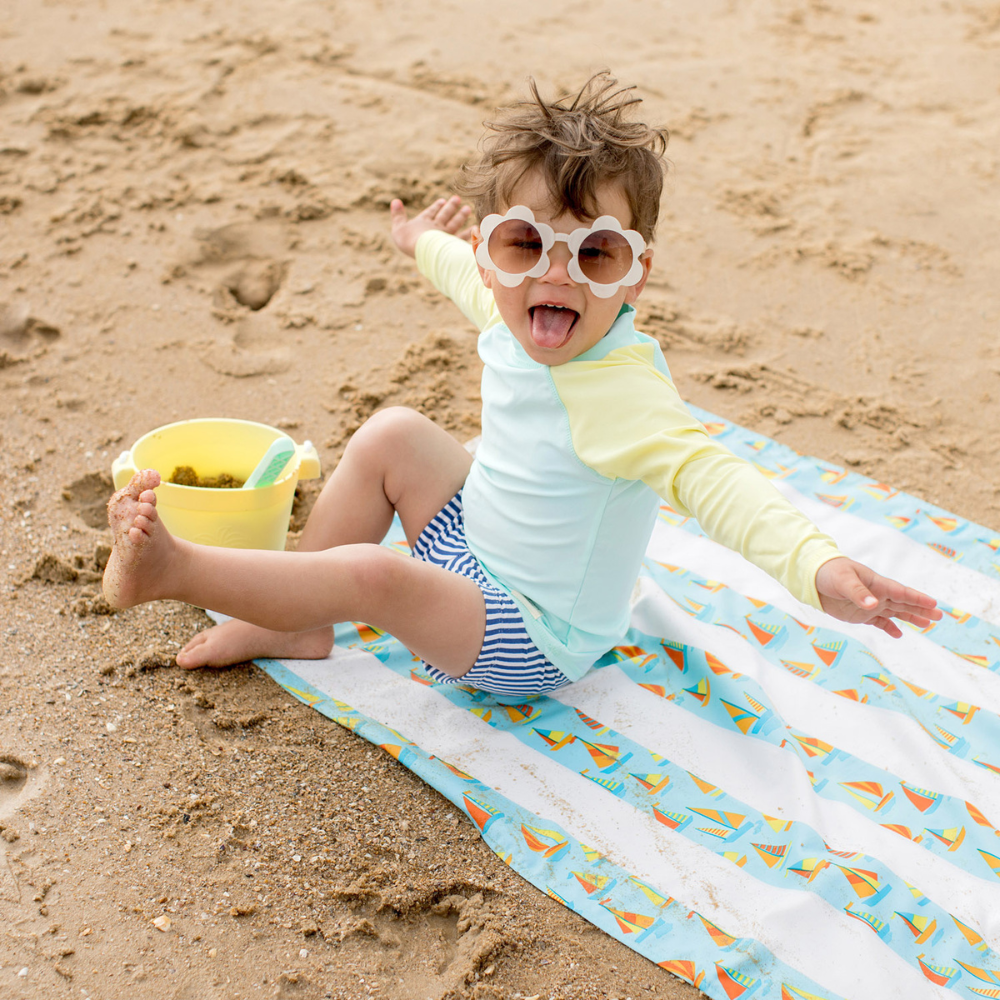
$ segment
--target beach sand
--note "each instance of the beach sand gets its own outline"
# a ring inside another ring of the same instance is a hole
[[[697,992],[588,925],[506,869],[460,813],[385,754],[292,700],[251,666],[187,674],[170,663],[175,650],[208,622],[202,611],[167,603],[109,614],[97,582],[110,536],[103,519],[112,459],[144,432],[177,419],[219,415],[259,420],[316,443],[328,474],[352,431],[380,406],[413,405],[465,441],[478,433],[478,363],[472,329],[389,243],[387,205],[396,194],[416,209],[447,190],[495,106],[523,93],[530,74],[548,94],[607,66],[644,96],[643,117],[670,127],[672,164],[640,327],[660,339],[682,395],[711,411],[1000,529],[1000,344],[997,327],[1000,6],[994,3],[775,0],[768,2],[414,3],[338,0],[6,0],[0,26],[0,996],[7,1000],[229,1000],[233,998],[692,998]],[[320,484],[306,482],[295,510],[292,544]]]

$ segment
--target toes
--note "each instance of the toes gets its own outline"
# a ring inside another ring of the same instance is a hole
[[[186,653],[207,641],[207,632],[203,632],[196,635],[183,646],[178,655]]]
[[[141,516],[148,520],[150,523],[154,523],[158,518],[158,513],[155,506],[151,503],[143,501],[139,505],[137,509],[137,516]]]
[[[153,490],[160,484],[161,480],[160,474],[155,469],[143,469],[134,476],[130,485],[135,482],[139,488],[137,494],[149,490]]]
[[[108,503],[109,516],[121,508],[122,503],[128,500],[139,501],[155,505],[156,499],[153,489],[160,484],[160,476],[157,471],[148,469],[134,474],[127,485],[113,494]]]
[[[205,643],[200,643],[194,648],[189,650],[187,646],[176,655],[176,664],[184,669],[193,669],[204,666],[211,665],[211,658],[208,647]]]
[[[205,665],[208,659],[206,648],[200,648],[206,646],[211,629],[194,636],[176,655],[176,664],[185,669],[191,669]]]
[[[144,469],[134,474],[127,485],[114,496],[117,497],[129,497],[138,501],[142,493],[155,489],[160,484],[160,475],[156,470]]]

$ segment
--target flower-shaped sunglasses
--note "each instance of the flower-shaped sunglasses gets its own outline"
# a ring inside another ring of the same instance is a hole
[[[535,220],[532,209],[519,205],[509,208],[504,215],[492,214],[483,219],[480,228],[482,240],[476,251],[477,262],[484,268],[495,272],[499,281],[507,287],[516,287],[526,278],[542,277],[550,268],[549,252],[557,240],[567,243],[571,256],[567,271],[573,281],[588,285],[595,296],[602,298],[612,297],[621,286],[632,286],[639,282],[643,274],[640,257],[647,247],[639,232],[623,229],[617,219],[609,215],[599,217],[588,227],[579,228],[568,234],[556,232],[546,224]]]

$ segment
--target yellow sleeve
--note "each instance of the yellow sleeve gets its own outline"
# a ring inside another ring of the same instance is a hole
[[[423,233],[417,241],[415,253],[418,270],[443,294],[450,299],[471,322],[481,331],[501,320],[492,293],[482,282],[470,243],[442,231],[430,230]]]
[[[759,471],[715,441],[687,409],[669,378],[653,366],[654,345],[644,344],[617,349],[598,361],[572,362],[549,369],[569,418],[573,446],[580,460],[604,477],[643,481],[682,514],[693,516],[712,539],[733,549],[783,584],[797,599],[820,609],[814,576],[822,564],[841,555],[834,542],[785,499]]]

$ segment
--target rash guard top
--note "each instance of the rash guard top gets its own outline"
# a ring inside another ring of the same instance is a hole
[[[599,657],[621,641],[628,627],[630,598],[662,499],[673,508],[696,519],[711,538],[735,550],[777,579],[799,600],[820,608],[814,577],[822,564],[842,553],[752,466],[712,439],[679,398],[658,342],[634,329],[634,308],[625,305],[609,331],[595,346],[566,363],[549,367],[531,359],[501,320],[491,292],[482,284],[469,245],[441,231],[421,235],[415,250],[418,267],[481,331],[477,348],[484,365],[482,381],[482,438],[462,493],[468,545],[490,579],[510,593],[522,611],[528,633],[539,648],[570,680],[579,679]]]

